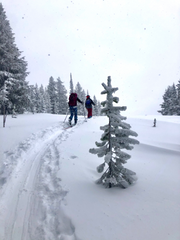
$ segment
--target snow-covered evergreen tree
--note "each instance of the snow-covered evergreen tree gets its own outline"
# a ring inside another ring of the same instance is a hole
[[[176,87],[174,83],[173,84],[171,90],[171,104],[170,109],[171,115],[177,115],[177,110],[178,112],[177,108],[178,110],[178,97]]]
[[[74,87],[72,78],[72,74],[70,72],[70,94],[74,92]]]
[[[51,112],[52,114],[56,114],[58,113],[57,108],[57,93],[56,82],[55,82],[53,77],[51,76],[49,80],[49,83],[47,89],[50,97],[51,107]]]
[[[85,92],[82,88],[79,82],[78,82],[75,88],[75,92],[77,93],[79,99],[84,102],[85,96]],[[78,107],[78,115],[84,115],[84,103],[83,105],[78,103],[77,101]]]
[[[47,88],[45,88],[45,95],[44,93],[45,105],[46,113],[51,113],[51,102],[49,94]]]
[[[179,79],[177,86],[176,84],[177,90],[177,115],[180,116],[180,81]]]
[[[98,116],[99,115],[98,110],[98,106],[96,97],[94,95],[93,99],[93,103],[94,101],[95,105],[92,109],[92,112],[93,116]]]
[[[101,105],[100,101],[97,101],[97,104],[98,108],[97,106],[98,112],[98,116],[102,115],[101,114]]]
[[[35,86],[35,90],[34,88],[35,92],[35,105],[36,113],[41,113],[41,108],[42,110],[41,105],[41,100],[39,88],[37,84]]]
[[[107,116],[109,121],[107,125],[100,127],[104,132],[101,137],[101,142],[96,142],[96,146],[99,148],[93,148],[88,151],[91,153],[96,154],[100,157],[104,157],[104,161],[101,165],[96,168],[99,173],[103,172],[106,164],[108,165],[108,167],[101,177],[96,183],[103,183],[106,187],[119,186],[123,188],[127,188],[128,186],[136,181],[136,173],[128,169],[123,166],[131,156],[125,152],[121,149],[132,150],[133,148],[132,144],[140,144],[136,139],[129,137],[132,136],[137,136],[137,133],[131,130],[130,131],[131,126],[123,121],[127,118],[120,115],[120,111],[126,110],[126,107],[113,106],[113,102],[118,103],[119,99],[118,97],[114,97],[113,93],[119,89],[111,87],[111,78],[109,75],[107,82],[107,86],[104,82],[102,85],[104,89],[101,94],[107,94],[106,100],[101,103],[103,107],[101,111]]]
[[[162,109],[157,112],[159,112],[163,115],[177,115],[178,103],[178,98],[177,91],[174,83],[172,86],[168,86],[163,96],[163,102],[164,103],[160,104],[161,108]]]
[[[3,106],[8,100],[7,95],[8,93],[6,85],[6,83],[1,87],[0,92],[0,101],[2,104]]]
[[[39,89],[40,105],[39,109],[40,113],[46,113],[47,111],[45,103],[45,91],[43,86],[42,83]]]
[[[84,114],[85,108],[85,104],[84,104],[86,99],[86,95],[84,90],[83,91],[82,89],[81,100],[83,103],[83,105],[81,105],[83,110],[83,114]]]
[[[157,112],[159,112],[163,115],[170,115],[169,108],[170,110],[171,95],[171,88],[169,85],[165,91],[164,95],[163,96],[163,102],[164,103],[160,104],[161,108],[162,109]]]
[[[1,90],[6,83],[8,108],[10,112],[14,107],[19,113],[23,113],[27,106],[27,102],[28,84],[25,80],[27,74],[27,64],[23,57],[21,57],[21,53],[14,43],[14,37],[8,20],[7,20],[5,12],[3,8],[2,3],[0,3],[0,88]]]
[[[28,106],[27,110],[30,112],[32,112],[34,114],[36,112],[35,101],[36,103],[35,94],[35,89],[34,85],[30,85],[28,88]]]
[[[66,97],[67,91],[64,86],[63,83],[59,77],[57,79],[57,113],[60,114],[66,114],[68,106],[67,103],[67,95]]]

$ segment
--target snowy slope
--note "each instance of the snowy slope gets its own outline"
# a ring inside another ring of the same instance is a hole
[[[109,190],[93,182],[101,176],[95,169],[101,163],[103,159],[89,153],[89,149],[95,146],[95,141],[99,141],[102,131],[98,128],[107,122],[107,117],[94,117],[86,122],[83,117],[79,117],[78,125],[65,131],[63,125],[64,116],[45,114],[26,115],[20,115],[15,119],[8,117],[6,128],[0,127],[0,167],[0,240],[43,240],[49,239],[54,240],[58,239],[65,240],[113,240],[117,239],[128,240],[136,239],[141,240],[159,239],[158,240],[180,239],[180,156],[180,117],[170,117],[156,116],[157,122],[157,128],[152,128],[154,116],[143,116],[129,117],[126,122],[131,124],[133,130],[139,134],[137,139],[142,143],[129,152],[132,157],[125,166],[136,172],[139,179],[135,185],[125,189],[113,188]]]

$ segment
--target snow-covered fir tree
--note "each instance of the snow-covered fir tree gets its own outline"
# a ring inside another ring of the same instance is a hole
[[[94,95],[93,100],[94,104],[95,102],[95,106],[93,106],[92,110],[93,116],[100,116],[101,110],[101,106],[100,101],[99,103]]]
[[[35,105],[36,113],[42,113],[42,112],[41,109],[42,111],[41,100],[40,93],[38,85],[36,83],[35,88]]]
[[[28,90],[28,104],[27,111],[32,112],[34,114],[36,112],[35,103],[36,102],[35,97],[35,89],[34,85],[29,85]]]
[[[40,113],[46,113],[47,111],[45,101],[45,91],[43,86],[42,83],[39,89],[40,99]]]
[[[100,101],[97,101],[97,103],[98,109],[97,107],[98,111],[98,116],[102,115],[101,114],[101,105]]]
[[[177,89],[177,94],[179,102],[180,104],[180,80],[178,80],[178,84],[176,85]]]
[[[61,80],[59,76],[57,79],[57,113],[60,114],[66,114],[68,106],[67,103],[67,95],[66,97],[67,91],[64,86],[62,81]]]
[[[70,72],[70,90],[69,94],[73,93],[74,91],[74,87],[72,78],[72,74]]]
[[[177,90],[177,115],[180,116],[180,81],[179,79],[177,86],[176,84]]]
[[[40,89],[36,83],[35,87],[34,85],[30,85],[28,89],[28,104],[27,111],[34,113],[51,113],[51,103],[49,94],[46,87],[45,90],[42,84],[40,87]]]
[[[178,103],[178,94],[177,90],[175,86],[175,84],[171,85],[173,86],[168,86],[163,96],[163,102],[164,103],[160,104],[161,108],[162,109],[157,112],[159,112],[163,115],[178,115],[179,104]]]
[[[174,83],[173,84],[171,90],[171,104],[170,109],[171,115],[177,115],[178,100],[178,97],[176,87]]]
[[[7,100],[6,102],[9,113],[15,108],[19,113],[23,113],[27,105],[28,84],[25,80],[26,76],[28,75],[27,70],[27,64],[24,58],[25,57],[21,57],[21,53],[16,46],[14,37],[8,20],[7,20],[5,12],[1,2],[0,5],[0,90],[6,85],[7,95]],[[1,109],[3,109],[2,103],[0,101]]]
[[[58,113],[57,108],[57,88],[56,83],[53,77],[51,76],[49,80],[49,83],[47,89],[50,97],[51,107],[51,112],[52,114],[56,114]]]
[[[97,100],[95,96],[93,96],[93,99],[92,99],[95,105],[94,107],[93,105],[92,112],[93,117],[94,116],[98,116],[98,109],[96,108],[98,108],[97,104]]]
[[[46,113],[51,113],[51,102],[49,94],[47,88],[45,88],[44,98],[45,100],[45,105]]]
[[[8,92],[7,90],[6,83],[1,87],[0,92],[0,101],[4,106],[8,100],[7,96]]]
[[[113,102],[118,103],[120,98],[112,96],[118,89],[111,86],[111,78],[109,75],[107,82],[107,86],[104,82],[102,85],[104,87],[104,91],[101,92],[101,94],[107,94],[106,100],[101,103],[103,107],[101,111],[104,114],[108,117],[108,124],[99,128],[104,131],[101,137],[101,142],[97,142],[95,143],[98,148],[93,148],[89,150],[90,153],[97,154],[98,157],[104,157],[104,161],[101,165],[97,167],[97,171],[101,173],[103,172],[106,165],[107,165],[107,168],[103,174],[97,182],[103,184],[107,187],[119,186],[123,188],[126,188],[137,180],[136,173],[128,169],[123,166],[131,156],[125,152],[122,151],[122,149],[129,150],[133,150],[133,144],[140,144],[136,139],[129,137],[132,136],[136,137],[137,133],[131,130],[130,131],[131,126],[122,120],[126,120],[126,117],[121,116],[120,111],[126,110],[126,107],[113,106]]]
[[[85,100],[85,92],[82,88],[79,82],[76,84],[75,91],[77,94],[79,99],[84,102]],[[84,103],[83,105],[77,102],[78,106],[78,115],[84,115]]]
[[[85,106],[86,94],[84,89],[83,88],[80,98],[80,100],[84,103],[79,105],[80,111],[79,115],[84,115],[85,117],[86,113]]]

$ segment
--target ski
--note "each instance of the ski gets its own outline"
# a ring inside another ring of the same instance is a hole
[[[71,125],[70,125],[64,128],[64,130],[66,130],[70,128],[71,128],[77,124],[73,124]]]

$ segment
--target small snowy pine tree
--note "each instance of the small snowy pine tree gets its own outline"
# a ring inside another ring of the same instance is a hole
[[[93,148],[89,150],[90,153],[97,154],[99,158],[104,156],[104,161],[101,165],[97,167],[97,171],[100,173],[104,171],[104,168],[107,163],[108,167],[99,180],[97,180],[97,183],[101,183],[110,188],[114,186],[119,186],[123,188],[126,188],[137,180],[136,173],[128,169],[123,167],[126,162],[131,156],[126,153],[121,151],[121,149],[132,150],[133,148],[132,144],[138,144],[140,142],[128,136],[137,136],[137,133],[131,130],[130,131],[131,126],[123,121],[127,118],[120,115],[120,111],[126,110],[126,107],[121,107],[113,106],[113,102],[118,103],[120,98],[116,97],[113,97],[113,93],[119,89],[117,88],[112,88],[111,83],[111,78],[109,75],[108,80],[108,84],[101,83],[105,90],[100,94],[107,94],[106,102],[105,100],[100,104],[105,108],[102,108],[101,112],[106,115],[109,119],[109,123],[105,126],[101,126],[100,129],[104,131],[101,137],[101,143],[97,142],[95,143],[98,148]]]

